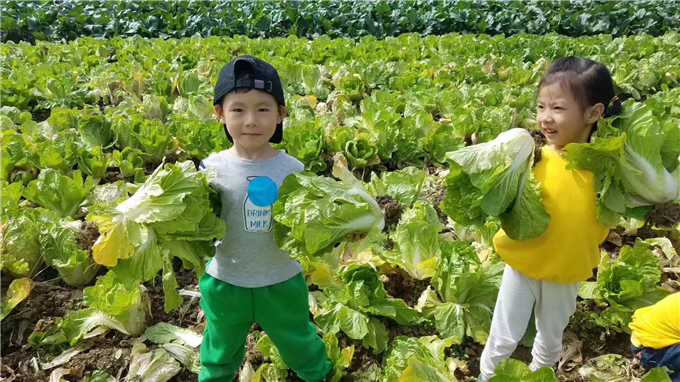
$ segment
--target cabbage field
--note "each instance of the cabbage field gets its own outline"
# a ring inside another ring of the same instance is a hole
[[[611,70],[624,111],[622,115],[602,122],[592,142],[568,148],[569,165],[594,172],[599,216],[612,230],[601,248],[603,261],[582,286],[577,310],[565,334],[562,358],[554,370],[528,371],[535,328],[531,327],[511,360],[503,363],[492,381],[671,381],[660,368],[647,375],[630,353],[630,322],[633,311],[680,290],[680,209],[678,192],[680,147],[680,33],[668,32],[649,35],[568,37],[556,34],[402,34],[397,37],[332,38],[328,36],[264,38],[197,36],[187,38],[85,37],[63,42],[10,41],[2,42],[1,87],[2,380],[10,381],[197,381],[198,355],[206,320],[199,304],[198,280],[228,226],[217,216],[221,204],[209,184],[213,173],[197,171],[199,161],[230,146],[222,125],[215,120],[211,94],[221,67],[237,55],[250,54],[272,63],[282,76],[288,109],[282,148],[305,164],[306,171],[286,178],[274,208],[276,243],[302,263],[309,288],[310,318],[320,331],[335,369],[332,381],[393,382],[476,381],[504,265],[493,249],[492,237],[501,227],[518,240],[539,237],[550,219],[542,206],[539,185],[530,173],[545,141],[536,128],[536,85],[552,60],[573,54],[603,62]],[[299,381],[257,323],[249,336],[239,381]]]

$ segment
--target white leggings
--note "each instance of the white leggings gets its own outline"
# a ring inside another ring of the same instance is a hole
[[[542,367],[552,367],[559,359],[562,347],[562,338],[563,332],[576,308],[576,300],[580,283],[563,284],[530,278],[518,272],[508,265],[506,265],[494,313],[489,337],[481,357],[480,366],[481,381],[486,382],[492,377],[496,367],[501,361],[510,357],[525,333],[533,310],[535,314],[537,333],[532,352],[533,360],[529,368],[536,370]]]

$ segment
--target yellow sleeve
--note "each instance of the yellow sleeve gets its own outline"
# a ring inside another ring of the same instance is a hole
[[[655,305],[639,309],[634,314],[632,320],[629,326],[632,331],[632,341],[634,345],[648,347],[655,349],[660,349],[680,343],[680,291],[663,299]]]

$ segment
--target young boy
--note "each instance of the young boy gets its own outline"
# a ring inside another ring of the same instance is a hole
[[[631,339],[633,355],[640,360],[642,367],[648,370],[658,367],[665,367],[672,373],[670,377],[673,382],[680,382],[680,292],[676,292],[654,305],[636,310],[629,326],[632,331]]]
[[[253,56],[241,56],[226,64],[221,70],[215,87],[214,106],[219,121],[225,125],[229,140],[233,142],[233,148],[208,156],[201,164],[201,168],[214,168],[218,175],[211,184],[220,195],[222,202],[221,218],[227,222],[227,231],[199,284],[202,297],[200,302],[206,316],[207,324],[200,354],[202,369],[198,381],[232,381],[244,358],[246,339],[253,323],[258,322],[280,351],[283,361],[305,381],[316,382],[324,380],[331,369],[324,344],[309,321],[308,289],[301,271],[302,267],[275,244],[272,229],[272,206],[278,197],[278,189],[287,175],[304,169],[304,165],[284,152],[275,150],[269,143],[280,143],[283,136],[282,121],[286,114],[283,89],[277,71],[269,64]]]

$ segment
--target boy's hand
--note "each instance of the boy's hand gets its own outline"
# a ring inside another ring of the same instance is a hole
[[[356,232],[350,235],[350,239],[354,241],[358,241],[362,240],[366,238],[368,234],[367,232]]]

